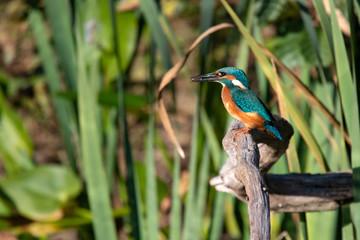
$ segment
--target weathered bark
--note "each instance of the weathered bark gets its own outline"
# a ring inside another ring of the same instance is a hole
[[[353,197],[352,171],[346,172],[338,172],[322,174],[296,174],[276,175],[270,174],[266,176],[266,182],[268,186],[270,194],[270,209],[277,212],[299,212],[322,211],[337,209],[340,205],[350,203],[354,200]]]
[[[284,140],[281,141],[263,132],[255,130],[251,130],[250,134],[240,134],[235,138],[236,130],[244,126],[241,122],[234,120],[223,140],[223,146],[229,157],[224,165],[221,169],[218,176],[210,180],[210,184],[214,186],[218,191],[227,192],[248,204],[250,224],[251,239],[270,239],[270,228],[269,209],[279,212],[295,212],[322,211],[336,209],[339,205],[353,202],[352,174],[350,171],[324,174],[289,174],[283,175],[267,174],[267,172],[286,150],[290,139],[293,134],[293,128],[288,122],[278,116],[274,116],[276,120],[275,124]],[[269,202],[269,193],[270,195],[270,205]]]
[[[270,239],[270,218],[269,197],[265,181],[259,169],[259,162],[260,156],[258,147],[250,134],[240,134],[235,139],[236,129],[234,132],[232,127],[223,140],[223,145],[225,150],[229,156],[228,161],[232,167],[231,167],[230,171],[235,174],[233,176],[235,182],[240,182],[243,186],[246,193],[246,199],[244,199],[248,205],[250,228],[250,239]],[[238,128],[243,126],[238,126]]]

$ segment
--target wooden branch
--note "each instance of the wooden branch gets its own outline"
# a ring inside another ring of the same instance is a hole
[[[337,209],[340,205],[350,203],[354,201],[353,192],[352,171],[340,172],[321,174],[296,174],[276,175],[270,174],[265,177],[269,188],[270,196],[270,209],[277,212],[299,212],[322,211]]]
[[[276,125],[285,141],[280,141],[260,131],[251,131],[251,135],[257,144],[260,154],[260,170],[265,177],[270,197],[270,210],[280,212],[297,212],[320,211],[332,210],[337,208],[341,205],[353,202],[353,189],[352,174],[350,171],[324,174],[290,174],[282,175],[266,174],[271,167],[287,149],[289,140],[293,134],[293,130],[290,124],[285,120],[275,115]],[[250,135],[239,135],[236,140],[236,144],[230,148],[226,145],[231,145],[229,142],[233,141],[233,130],[243,126],[241,122],[234,120],[229,128],[227,135],[223,139],[224,148],[229,155],[227,161],[220,171],[219,176],[211,179],[210,184],[214,186],[219,191],[230,193],[239,199],[247,203],[248,192],[245,186],[244,180],[240,180],[240,176],[245,174],[237,167],[239,159],[236,154],[245,150],[238,149],[246,146],[238,143],[245,140],[253,141],[245,136]],[[244,140],[238,140],[240,138]]]
[[[223,146],[229,157],[228,161],[234,168],[230,170],[234,172],[234,180],[243,184],[246,194],[246,202],[248,203],[248,207],[250,226],[250,239],[256,240],[261,239],[270,239],[270,218],[269,197],[265,181],[259,169],[259,161],[260,157],[257,145],[250,134],[241,134],[235,138],[236,131],[233,131],[234,127],[227,134],[223,140]]]

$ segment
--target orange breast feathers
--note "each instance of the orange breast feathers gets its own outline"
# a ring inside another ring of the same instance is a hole
[[[246,127],[252,129],[256,129],[263,130],[264,128],[264,122],[265,122],[264,118],[259,115],[259,114],[251,112],[244,112],[239,109],[235,104],[231,97],[230,88],[224,86],[222,90],[222,91],[221,95],[224,106],[231,116],[240,121],[243,122]]]

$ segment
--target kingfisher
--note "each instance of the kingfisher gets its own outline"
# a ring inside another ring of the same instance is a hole
[[[206,74],[195,76],[191,78],[192,82],[217,82],[221,83],[223,87],[222,90],[221,95],[223,103],[226,109],[232,117],[244,123],[245,127],[238,129],[238,134],[246,134],[252,129],[257,129],[267,133],[278,139],[283,140],[274,123],[275,121],[273,116],[265,105],[249,87],[249,82],[245,73],[241,70],[234,67],[225,67],[219,69],[214,72]]]

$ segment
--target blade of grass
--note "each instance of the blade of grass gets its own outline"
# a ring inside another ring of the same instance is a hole
[[[198,187],[196,193],[197,191],[196,200],[196,206],[194,214],[195,221],[197,222],[197,225],[195,229],[195,233],[192,237],[194,238],[192,239],[202,239],[201,233],[202,233],[204,218],[204,211],[208,199],[207,198],[208,180],[209,176],[210,148],[206,141],[203,148],[203,151],[201,163],[199,171],[199,177],[197,185]]]
[[[159,235],[158,221],[158,217],[157,196],[158,192],[156,182],[155,160],[154,157],[154,133],[155,129],[154,110],[154,92],[155,78],[154,74],[155,64],[155,44],[152,43],[150,53],[151,58],[150,61],[150,72],[149,95],[149,100],[150,110],[148,124],[148,133],[146,145],[146,200],[147,234],[147,239],[158,239]]]
[[[306,5],[306,1],[304,0],[298,0],[297,3],[299,7],[301,16],[307,32],[309,36],[311,44],[312,44],[313,51],[315,51],[317,60],[319,64],[319,68],[322,68],[321,60],[320,55],[318,44],[318,40],[316,34],[309,11]]]
[[[140,9],[150,27],[153,36],[158,48],[160,50],[164,65],[166,69],[170,69],[172,65],[171,60],[170,46],[169,45],[159,21],[159,11],[156,5],[154,0],[139,0],[140,5]]]
[[[179,240],[181,236],[181,204],[180,191],[179,193],[180,187],[180,171],[181,173],[180,164],[180,158],[176,151],[175,150],[174,157],[173,176],[172,190],[171,207],[171,212],[170,217],[171,215],[170,228],[169,240]]]
[[[159,235],[158,218],[157,195],[156,174],[155,170],[154,147],[154,114],[153,109],[149,116],[147,144],[146,153],[146,212],[147,234],[147,239],[158,239]]]
[[[240,202],[241,203],[237,204],[237,211],[240,213],[238,213],[241,218],[242,222],[241,221],[242,233],[242,239],[250,239],[250,230],[249,226],[250,226],[248,210],[247,204]]]
[[[225,225],[227,230],[226,232],[234,239],[239,239],[241,235],[241,231],[239,227],[238,223],[236,219],[235,212],[235,197],[228,194],[227,196],[226,194],[225,207]],[[246,208],[248,207],[244,204],[243,205],[247,207]],[[248,224],[247,224],[248,226],[250,225]]]
[[[184,56],[183,55],[182,50],[182,47],[174,31],[175,30],[171,25],[162,12],[160,12],[159,19],[159,21],[166,37],[172,49],[174,49],[175,52],[178,57]]]
[[[289,147],[286,153],[288,163],[289,171],[290,172],[300,173],[301,172],[300,167],[298,155],[296,151],[296,147],[294,138],[292,138],[289,143]],[[272,63],[275,74],[275,79],[277,90],[278,96],[277,94],[280,115],[285,119],[289,121],[289,116],[287,108],[285,102],[283,93],[281,89],[277,72],[275,65],[273,60],[272,59]]]
[[[356,34],[359,30],[359,24],[356,24],[356,20],[355,15],[356,8],[354,8],[354,1],[348,0],[346,2],[347,4],[347,8],[350,27],[351,35],[350,34],[351,46],[351,60],[352,66],[357,66],[359,65],[360,59],[359,48],[357,44],[357,36]],[[360,70],[358,67],[354,67],[352,68],[352,72],[355,88],[356,90],[357,88],[357,94],[359,97],[360,91],[360,90],[357,86],[358,79],[360,75]],[[358,105],[360,105],[360,99],[358,99]]]
[[[239,36],[239,31],[238,33],[237,29],[232,29],[231,28],[230,33],[227,37],[226,42],[226,55],[225,59],[228,59],[231,55],[232,57],[232,48],[234,44],[234,42],[238,40]],[[245,18],[245,14],[249,0],[245,0],[243,1],[239,1],[239,3],[237,5],[235,10],[238,16],[244,16]],[[231,50],[231,54],[230,52]]]
[[[189,165],[189,185],[187,193],[185,205],[186,207],[185,211],[184,220],[183,239],[187,240],[192,239],[193,233],[195,235],[197,223],[198,224],[193,216],[193,212],[195,211],[196,207],[195,195],[196,187],[197,158],[198,150],[198,140],[199,126],[200,104],[200,89],[198,89],[197,104],[196,110],[194,114],[192,127],[191,148],[190,158]]]
[[[214,163],[214,165],[217,169],[220,165],[220,161],[221,151],[222,151],[218,141],[213,127],[204,107],[201,107],[200,114],[201,125],[204,131],[207,140],[210,147],[210,151],[212,155]]]
[[[132,234],[135,239],[144,239],[143,227],[141,212],[140,213],[141,205],[141,197],[139,193],[139,189],[137,183],[136,174],[133,162],[130,142],[127,122],[125,105],[124,98],[124,89],[123,85],[124,81],[124,76],[121,69],[121,63],[120,52],[118,46],[118,35],[115,11],[116,11],[115,4],[113,0],[108,0],[109,9],[111,15],[111,19],[113,34],[113,42],[115,50],[116,57],[116,61],[118,73],[117,82],[117,86],[119,94],[119,105],[120,123],[125,154],[126,166],[127,171],[126,182],[127,189],[131,211],[130,215],[132,228]]]
[[[222,229],[223,231],[224,219],[224,206],[225,202],[226,194],[222,192],[216,191],[215,200],[211,220],[212,218],[212,220],[210,228],[209,238],[210,240],[214,240],[221,239]]]
[[[102,161],[101,144],[101,138],[98,129],[98,121],[96,113],[93,109],[97,107],[97,102],[93,95],[95,84],[90,81],[95,79],[89,77],[87,71],[87,67],[96,68],[99,66],[96,57],[90,52],[85,52],[85,45],[88,51],[95,51],[94,47],[86,45],[82,40],[82,33],[83,27],[81,19],[80,5],[78,14],[76,38],[78,49],[78,64],[78,99],[81,145],[83,164],[83,169],[91,211],[93,216],[93,225],[96,239],[106,239],[113,240],[117,239],[114,222],[112,217],[110,199],[110,194],[104,168]],[[84,61],[87,60],[89,65]]]
[[[45,28],[44,23],[39,12],[35,10],[31,10],[29,17],[29,21],[30,25],[34,32],[35,40],[36,40],[42,62],[44,68],[46,79],[49,85],[51,97],[53,103],[55,108],[61,131],[62,136],[65,146],[66,151],[70,161],[71,167],[75,172],[77,168],[76,161],[77,144],[72,137],[77,136],[78,132],[75,115],[73,107],[70,102],[62,98],[57,96],[57,93],[62,91],[61,83],[60,74],[57,68],[56,63],[53,56],[50,45],[46,37],[46,32]]]
[[[329,127],[321,117],[320,113],[315,109],[313,109],[313,116],[317,121],[320,126],[321,129],[323,133],[327,138],[332,147],[332,150],[333,148],[334,152],[338,152],[339,150],[339,145],[337,141],[334,138],[331,133],[329,129]]]
[[[211,27],[213,21],[215,0],[203,0],[201,1],[200,10],[200,32],[204,32],[205,31]],[[200,72],[204,72],[205,70],[206,59],[209,50],[210,36],[209,36],[204,39],[200,45]]]
[[[341,228],[342,236],[342,240],[350,240],[354,239],[354,235],[353,226],[351,221],[350,212],[350,207],[347,205],[342,205],[340,211],[341,215],[342,229]]]
[[[328,40],[330,48],[331,50],[333,58],[334,56],[334,45],[333,41],[331,24],[322,1],[313,0],[313,3],[314,5],[321,24],[326,34],[327,42]]]
[[[246,71],[248,66],[249,51],[249,47],[245,39],[243,38],[240,39],[240,40],[236,62],[236,67],[237,67]],[[247,14],[245,22],[247,28],[250,29],[252,28],[254,17],[255,16],[254,9],[255,11],[254,4],[254,0],[250,0],[247,12]]]
[[[171,157],[166,145],[165,144],[164,142],[157,132],[155,132],[155,145],[157,149],[161,152],[162,156],[165,161],[164,160],[165,166],[167,171],[171,172],[173,171],[173,167],[174,163],[172,157]]]
[[[339,159],[343,159],[342,160],[340,164],[340,169],[343,171],[347,170],[351,168],[351,161],[350,163],[351,156],[348,155],[346,142],[345,141],[342,134],[339,137],[340,141],[338,142],[340,142],[339,147],[340,145],[339,158]],[[337,108],[339,113],[341,113],[341,104],[339,99],[337,102]],[[343,118],[341,118],[341,123],[342,129],[345,127]]]
[[[224,213],[225,209],[224,209],[226,194],[222,192],[216,191],[215,196],[215,200],[213,205],[213,209],[211,219],[211,224],[209,234],[209,239],[211,240],[215,240],[220,239],[222,233],[224,222]],[[227,157],[226,151],[222,151],[219,161],[219,165],[214,167],[218,170],[220,170],[220,167],[224,164]],[[225,126],[226,131],[232,120],[232,118],[228,117],[227,119],[226,128]]]
[[[112,189],[113,183],[113,179],[115,171],[116,161],[117,136],[116,117],[116,113],[117,113],[116,109],[112,108],[105,110],[104,116],[105,115],[106,116],[104,120],[104,124],[105,126],[104,128],[106,140],[105,165],[106,163],[106,174],[109,187],[110,191]]]
[[[360,148],[356,146],[360,146],[360,133],[359,112],[357,94],[356,89],[352,80],[351,72],[346,49],[344,40],[341,32],[338,23],[335,13],[335,9],[333,1],[330,1],[331,15],[331,23],[333,34],[336,67],[339,84],[340,93],[343,112],[345,117],[345,121],[349,132],[352,144],[351,153],[351,160],[353,172],[354,192],[354,197],[355,201],[351,206],[351,212],[354,224],[356,229],[360,229]],[[360,239],[360,231],[356,231],[357,239]]]
[[[333,240],[338,239],[336,234],[337,228],[338,211],[334,210],[336,211],[316,212],[311,212],[306,213],[306,217],[308,234],[308,239],[322,239]],[[326,219],[326,221],[323,220]]]
[[[255,64],[256,75],[258,80],[259,88],[259,95],[262,97],[260,98],[264,100],[268,99],[268,90],[269,84],[262,70],[261,71],[261,67],[257,61]],[[258,22],[258,18],[255,18],[254,21],[254,36],[255,40],[259,42],[261,44],[263,44],[263,39],[261,34],[261,30]]]
[[[360,24],[360,17],[359,19],[360,13],[360,4],[357,0],[356,2],[355,0],[354,5],[355,3],[354,10],[358,18],[357,19],[359,22]]]
[[[47,18],[49,21],[52,30],[56,52],[59,57],[58,59],[61,67],[64,71],[65,76],[65,80],[68,86],[72,91],[76,91],[77,88],[76,83],[76,71],[75,52],[72,32],[70,18],[71,20],[69,5],[68,1],[62,0],[55,1],[49,0],[45,0],[45,10]]]
[[[300,167],[298,154],[297,154],[295,142],[294,138],[292,138],[289,143],[289,147],[287,151],[286,152],[288,163],[290,173],[291,172],[300,173],[301,171]],[[275,76],[275,81],[276,81],[279,104],[279,110],[282,117],[288,120],[288,111],[286,107],[286,104],[284,104],[284,96],[280,88],[281,88],[280,85],[277,72],[274,61],[272,59],[272,65],[274,70]],[[307,240],[308,238],[306,222],[306,217],[305,213],[299,213],[300,217],[300,221],[298,226],[300,230],[300,238],[304,240]]]
[[[299,213],[300,217],[299,228],[300,239],[304,240],[308,240],[307,222],[306,219],[306,213]]]
[[[306,5],[306,1],[304,0],[298,0],[298,4],[300,9],[300,13],[304,23],[305,27],[310,39],[311,44],[313,48],[313,51],[315,51],[315,55],[317,60],[317,66],[320,78],[321,78],[322,82],[327,89],[327,92],[330,92],[327,83],[325,76],[325,71],[322,63],[321,54],[320,56],[319,42],[317,37],[315,28],[312,21],[312,18]],[[329,103],[330,102],[332,101],[329,101],[331,98],[330,94],[328,94],[324,95],[327,97]]]

